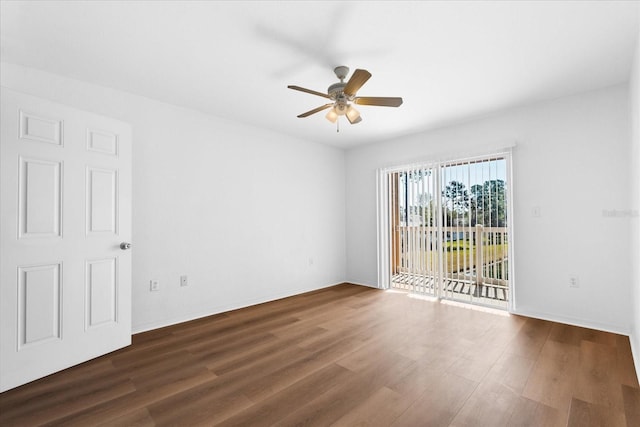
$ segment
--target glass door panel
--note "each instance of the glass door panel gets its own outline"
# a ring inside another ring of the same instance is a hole
[[[473,160],[426,165],[389,174],[390,201],[392,286],[418,293],[494,307],[507,308],[509,297],[508,257],[509,253],[508,210],[508,160],[504,155]]]

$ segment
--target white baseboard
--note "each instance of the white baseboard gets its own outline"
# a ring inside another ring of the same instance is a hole
[[[630,334],[628,327],[591,321],[586,319],[575,318],[553,314],[523,309],[513,310],[508,313],[550,321],[576,326],[608,332],[629,336]],[[355,282],[347,280],[346,283],[378,289],[378,287],[374,285]],[[640,348],[638,348],[639,351],[636,357],[640,358]],[[640,339],[637,346],[640,347]]]
[[[223,306],[212,307],[211,310],[187,313],[183,315],[171,318],[162,319],[161,321],[142,324],[132,326],[132,334],[136,334],[198,319],[230,311],[285,298],[305,293],[332,287],[347,282],[338,282],[338,283],[311,288],[301,288],[273,294],[266,297],[256,298],[252,298],[223,305]]]
[[[379,287],[374,285],[361,283],[356,282],[347,280],[344,283],[350,284],[367,287],[377,289],[379,289]]]
[[[639,384],[640,382],[640,336],[639,331],[635,331],[629,335],[629,337],[634,364]]]
[[[555,314],[527,310],[525,309],[519,309],[509,312],[512,314],[519,315],[560,323],[586,328],[619,334],[629,336],[630,331],[629,331],[628,327],[617,325],[595,322],[585,319],[574,318]]]

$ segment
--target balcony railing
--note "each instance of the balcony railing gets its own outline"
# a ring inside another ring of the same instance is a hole
[[[473,226],[426,227],[422,226],[395,226],[393,232],[393,273],[417,275],[427,277],[438,277],[440,270],[444,279],[480,285],[492,285],[492,287],[508,287],[508,231],[506,227],[485,227],[479,225]]]

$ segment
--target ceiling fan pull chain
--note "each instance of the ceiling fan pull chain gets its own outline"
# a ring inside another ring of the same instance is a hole
[[[340,123],[339,119],[336,120],[337,128],[337,133],[339,133],[339,123]]]

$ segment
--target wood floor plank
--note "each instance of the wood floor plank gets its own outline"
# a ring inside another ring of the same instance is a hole
[[[246,351],[241,354],[237,352],[230,352],[223,355],[219,355],[212,360],[208,360],[206,364],[207,367],[218,374],[223,375],[234,370],[256,363],[266,356],[271,355],[285,351],[289,348],[294,347],[299,348],[299,342],[312,336],[323,334],[326,330],[319,328],[310,328],[310,330],[300,335],[293,333],[286,339],[274,340],[270,340],[253,345]],[[286,358],[286,353],[281,355]]]
[[[339,340],[335,345],[329,346],[321,350],[311,353],[304,357],[294,361],[294,363],[284,363],[283,367],[258,378],[245,385],[242,389],[247,396],[254,401],[259,401],[276,392],[298,381],[313,372],[337,361],[343,356],[352,352],[356,349],[361,347],[364,343],[351,339]]]
[[[211,343],[187,350],[197,358],[198,362],[206,365],[211,364],[211,366],[216,366],[221,359],[232,355],[243,354],[248,348],[269,342],[276,342],[277,340],[274,336],[266,332],[260,334],[244,337],[237,340],[230,340],[218,343]]]
[[[162,372],[153,372],[142,374],[135,374],[130,378],[137,390],[152,390],[161,387],[165,385],[176,384],[187,381],[192,378],[201,378],[205,377],[211,379],[217,376],[202,365],[189,363],[189,360],[185,360],[185,364],[178,367],[173,367]]]
[[[102,381],[85,393],[78,393],[78,389],[61,389],[55,399],[47,400],[45,404],[32,402],[27,406],[20,406],[22,410],[15,414],[11,411],[1,414],[4,420],[6,416],[6,425],[10,425],[14,422],[18,425],[38,425],[45,424],[52,420],[57,420],[66,416],[82,410],[87,407],[92,407],[132,393],[136,390],[133,384],[127,379],[118,379],[114,382]],[[73,391],[73,396],[68,395]]]
[[[639,388],[640,386],[636,372],[640,370],[640,366],[634,366],[634,360],[632,355],[630,342],[628,337],[620,335],[616,335],[616,350],[617,358],[616,363],[618,378],[621,383],[632,387]]]
[[[328,364],[324,368],[314,371],[301,380],[265,399],[253,405],[249,408],[227,419],[218,425],[223,426],[269,426],[283,419],[289,414],[308,402],[311,397],[321,394],[338,385],[352,380],[357,375],[349,370],[335,364]]]
[[[204,425],[214,425],[236,414],[242,410],[250,407],[252,403],[245,395],[238,391],[211,393],[205,388],[195,392],[184,392],[179,395],[171,397],[153,404],[147,407],[155,423],[159,425],[191,426]]]
[[[554,323],[551,328],[549,335],[549,340],[575,346],[579,346],[586,334],[587,330],[583,328],[576,326],[558,323]]]
[[[300,319],[287,317],[280,319],[273,319],[265,323],[255,327],[250,327],[243,331],[244,326],[232,332],[216,334],[211,334],[207,337],[198,336],[189,344],[182,344],[186,349],[193,353],[208,352],[212,349],[228,348],[241,345],[254,341],[259,341],[266,337],[273,337],[269,330],[274,327],[280,325],[288,325],[296,322]]]
[[[0,426],[94,426],[304,425],[493,426],[640,426],[640,392],[628,337],[535,319],[493,313],[355,285],[344,284],[216,315],[135,335],[130,346],[50,376],[0,394]]]
[[[535,365],[529,377],[522,394],[525,397],[566,412],[570,405],[575,389],[576,376],[578,375],[578,365],[579,361],[577,356],[566,360],[556,358],[548,356],[540,356],[537,360]]]
[[[87,407],[77,412],[72,413],[62,418],[55,420],[51,425],[63,425],[69,427],[83,427],[108,422],[108,420],[114,420],[114,425],[118,425],[116,420],[133,412],[138,413],[142,410],[146,411],[146,407],[152,404],[163,400],[180,393],[194,388],[200,385],[216,378],[212,373],[186,378],[149,389],[139,390],[105,402],[101,404]]]
[[[488,380],[496,381],[502,384],[518,394],[523,392],[536,360],[508,353],[503,353],[490,370],[487,375]]]
[[[440,351],[437,344],[426,345],[426,353],[417,361],[421,364],[426,364],[431,369],[443,372],[445,372],[455,363],[460,359],[460,357],[446,352]]]
[[[626,422],[624,414],[612,411],[611,408],[583,401],[574,397],[571,402],[570,410],[567,425],[567,427],[582,427],[586,426],[599,427],[626,427]]]
[[[115,375],[119,375],[118,370],[114,368],[112,361],[107,358],[93,360],[67,369],[63,371],[32,382],[24,386],[13,389],[0,394],[0,414],[8,414],[12,410],[16,410],[22,407],[26,407],[25,402],[36,402],[40,403],[52,397],[56,398],[62,388],[69,388],[74,389],[76,384],[82,387],[89,379],[92,382],[99,382],[101,378],[107,378],[112,379]],[[35,409],[29,405],[28,410]]]
[[[125,426],[130,427],[154,427],[156,424],[146,409],[140,409],[103,422],[98,422],[94,425],[97,427],[121,427]]]
[[[356,372],[356,377],[351,381],[342,383],[328,390],[279,421],[274,425],[281,426],[308,425],[330,425],[342,417],[354,407],[358,406],[366,400],[380,388],[390,382],[396,377],[403,374],[411,368],[416,362],[390,351],[372,359],[376,361],[360,371]]]
[[[412,403],[416,398],[432,387],[442,376],[446,374],[443,370],[436,368],[432,368],[430,361],[419,361],[404,374],[396,377],[387,384],[387,387],[403,396]]]
[[[519,394],[500,383],[492,380],[488,380],[479,384],[466,401],[451,423],[452,426],[476,426],[480,425],[493,426],[499,426],[507,424],[519,399]]]
[[[514,339],[510,342],[505,351],[509,353],[531,358],[537,358],[548,338],[553,323],[548,321],[537,319],[527,319],[519,332]]]
[[[554,408],[526,398],[520,397],[514,406],[512,414],[506,425],[513,427],[538,427],[542,426],[549,427],[562,427],[566,426],[567,415]]]
[[[479,384],[470,380],[447,373],[436,375],[430,388],[417,397],[410,407],[398,417],[392,426],[416,426],[421,425],[446,426],[450,425],[455,416]]]
[[[293,361],[301,360],[312,353],[308,350],[292,344],[287,344],[271,351],[264,351],[260,354],[254,354],[253,357],[247,358],[239,357],[240,362],[235,364],[232,363],[226,364],[215,370],[216,362],[206,362],[205,365],[215,373],[220,376],[231,375],[237,372],[246,372],[255,371],[261,374],[265,374],[279,369],[284,364]],[[240,352],[239,356],[245,355]]]
[[[129,393],[135,390],[127,374],[114,369],[113,364],[108,360],[94,360],[66,370],[58,374],[50,376],[18,388],[11,390],[0,395],[0,415],[6,419],[20,419],[33,423],[41,422],[71,413],[86,405],[95,404],[101,401]]]
[[[473,359],[469,359],[461,357],[456,360],[452,365],[447,368],[447,372],[458,375],[475,382],[480,382],[487,375],[494,365],[496,361],[478,357]]]
[[[627,425],[629,427],[640,426],[640,389],[623,384],[621,387],[623,396],[624,404],[624,408]]]
[[[373,427],[377,426],[382,427],[391,425],[393,421],[408,408],[412,401],[386,387],[381,387],[362,402],[349,411],[331,425],[336,427],[369,426]]]
[[[581,355],[580,350],[580,346],[552,340],[547,340],[543,346],[540,357],[545,358],[551,358],[564,363],[579,363]]]
[[[583,340],[580,347],[580,359],[579,372],[576,379],[576,389],[572,396],[590,403],[606,406],[617,412],[624,412],[624,405],[622,390],[617,375],[610,375],[612,368],[615,369],[616,365],[616,357],[615,348],[604,344],[600,344],[596,342]]]

